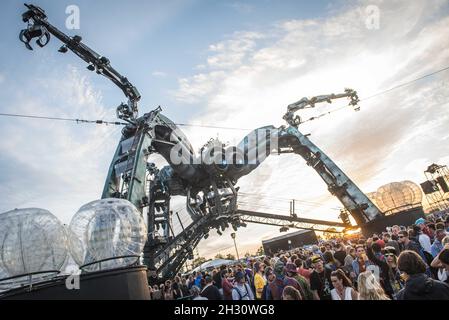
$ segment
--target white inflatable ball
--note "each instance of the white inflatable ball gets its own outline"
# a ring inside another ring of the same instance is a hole
[[[114,257],[131,256],[140,256],[143,250],[147,237],[147,230],[142,215],[132,203],[123,199],[109,198],[94,201],[82,206],[73,217],[70,224],[69,244],[73,259],[81,266],[106,259],[113,258],[113,259],[83,267],[84,271],[102,270],[120,267],[128,265],[136,261],[137,257],[119,258]]]
[[[53,214],[46,210],[37,208],[26,208],[24,209],[17,209],[0,214],[0,278],[5,278],[33,273],[56,270],[54,271],[59,271],[63,268],[68,256],[68,250],[66,234],[63,226],[60,222]],[[39,275],[35,275],[34,278],[39,278]],[[43,272],[41,276],[46,275]]]

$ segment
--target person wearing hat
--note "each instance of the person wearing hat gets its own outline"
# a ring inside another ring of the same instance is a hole
[[[426,220],[422,218],[420,218],[415,221],[415,226],[413,229],[416,235],[416,238],[425,252],[431,254],[431,242],[428,229],[426,225]]]
[[[306,279],[306,278],[299,274],[298,270],[295,264],[293,263],[288,263],[285,268],[286,276],[286,278],[291,278],[297,281],[299,285],[299,289],[297,289],[300,293],[303,300],[313,300],[313,294],[310,288],[309,282]]]
[[[285,277],[285,272],[284,263],[279,259],[274,266],[274,270],[275,279],[268,284],[266,296],[267,296],[267,300],[282,300],[282,295],[283,289],[288,285],[292,286],[299,291],[299,283],[295,279],[291,278]]]
[[[382,235],[385,245],[385,247],[394,247],[397,253],[401,252],[400,251],[400,248],[399,243],[395,240],[393,240],[391,235],[387,232],[383,233],[383,237]]]
[[[311,262],[313,267],[313,271],[310,278],[310,287],[314,296],[315,300],[331,300],[331,291],[333,287],[331,282],[329,269],[324,269],[324,264],[322,259],[319,255],[315,255],[311,257]]]
[[[401,274],[397,266],[397,259],[399,251],[395,248],[391,246],[384,247],[384,254],[385,260],[388,266],[389,278],[390,283],[393,291],[393,298],[395,298],[397,294],[404,286],[404,282],[402,278],[401,279]]]
[[[237,271],[235,275],[235,282],[234,287],[232,291],[232,299],[235,300],[254,300],[254,295],[250,287],[245,281],[245,276],[244,272],[240,271]]]

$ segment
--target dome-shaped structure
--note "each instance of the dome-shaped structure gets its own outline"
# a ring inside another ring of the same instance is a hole
[[[70,225],[69,244],[73,259],[81,266],[107,259],[111,259],[96,264],[92,264],[83,268],[83,270],[94,271],[92,270],[107,269],[128,265],[136,261],[136,257],[122,257],[125,256],[140,256],[147,238],[147,230],[143,219],[140,213],[134,205],[127,200],[111,198],[93,201],[81,207],[72,219]]]
[[[68,251],[66,234],[63,226],[57,218],[47,210],[36,208],[27,208],[25,209],[17,209],[0,214],[0,278],[9,278],[32,273],[37,273],[32,278],[40,278],[44,276],[48,276],[50,272],[59,271],[63,268],[68,256]],[[8,285],[20,283],[23,277],[18,277],[7,281]],[[0,281],[1,286],[5,285],[6,281]]]
[[[379,187],[375,195],[375,202],[379,209],[385,213],[391,213],[394,211],[398,211],[418,206],[421,206],[422,197],[422,193],[418,185],[410,181],[404,181],[400,182],[393,182]]]

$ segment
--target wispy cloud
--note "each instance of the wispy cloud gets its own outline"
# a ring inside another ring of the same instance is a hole
[[[235,2],[231,3],[228,3],[227,6],[236,11],[239,13],[247,14],[253,12],[255,8],[254,6],[244,2]]]
[[[41,120],[17,119],[2,119],[1,134],[9,138],[0,142],[2,153],[0,160],[3,180],[0,186],[2,197],[0,211],[5,211],[17,207],[27,207],[34,206],[48,209],[67,223],[71,217],[82,204],[100,197],[107,166],[120,132],[118,127],[110,127]],[[102,98],[98,91],[94,90],[88,80],[70,66],[67,70],[50,72],[38,79],[29,80],[39,89],[39,93],[18,93],[5,111],[26,114],[32,114],[91,119],[111,118],[113,111],[105,108],[102,104]],[[28,88],[33,88],[31,82]]]
[[[156,77],[166,77],[167,75],[167,73],[162,71],[155,71],[151,73],[153,74],[152,75]]]

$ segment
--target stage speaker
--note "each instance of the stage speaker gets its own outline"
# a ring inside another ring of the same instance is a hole
[[[431,194],[434,192],[438,191],[439,189],[435,181],[433,180],[429,181],[426,181],[420,184],[421,188],[425,194]]]
[[[437,177],[436,179],[441,188],[444,192],[445,193],[449,192],[449,187],[443,176],[439,176],[441,177]]]

